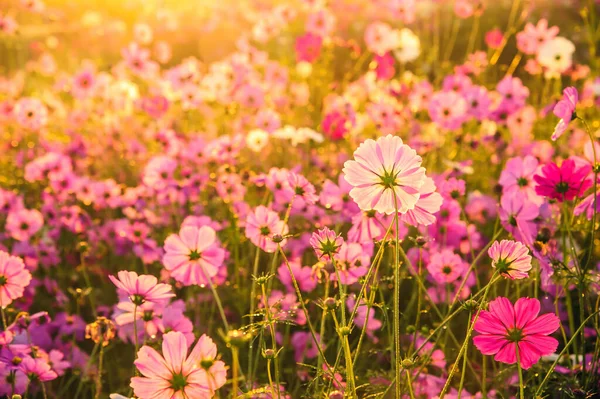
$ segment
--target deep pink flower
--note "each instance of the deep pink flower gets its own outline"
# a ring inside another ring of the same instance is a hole
[[[588,177],[591,171],[591,167],[589,164],[579,165],[572,159],[564,160],[559,168],[553,161],[545,166],[533,177],[537,184],[535,188],[537,194],[543,196],[561,201],[570,200],[582,196],[585,191],[592,186],[592,182]]]
[[[289,231],[287,226],[279,217],[277,213],[261,205],[256,208],[255,211],[247,215],[245,233],[252,243],[266,252],[273,252],[277,250],[277,244],[272,239],[274,235],[286,235]],[[286,240],[283,240],[280,244],[281,246],[285,245]]]
[[[551,313],[544,314],[538,317],[540,310],[540,303],[537,299],[529,298],[520,298],[514,305],[506,298],[500,297],[489,303],[489,311],[481,311],[473,329],[481,334],[473,338],[475,346],[485,355],[495,355],[495,360],[509,364],[517,363],[517,346],[520,363],[524,369],[528,369],[538,361],[540,357],[554,353],[558,345],[558,340],[548,336],[559,328],[560,322],[557,316]]]
[[[211,382],[208,373],[202,366],[204,356],[208,360],[214,359],[212,347],[207,348],[207,342],[201,337],[196,345],[188,356],[188,346],[184,334],[177,332],[169,332],[163,336],[162,355],[149,346],[143,346],[139,351],[135,364],[142,376],[132,378],[130,386],[133,388],[135,395],[141,399],[157,399],[190,398],[207,399],[214,395],[212,387],[224,383],[223,374],[219,372],[219,379]]]
[[[14,256],[12,256],[5,252],[0,250],[0,307],[6,307],[13,301],[23,296],[24,289],[30,284],[32,277],[30,272],[26,269],[22,259]]]
[[[225,250],[221,248],[215,233],[214,229],[208,226],[197,227],[193,226],[185,226],[180,229],[179,234],[172,234],[166,239],[164,244],[165,254],[163,257],[163,263],[166,268],[174,279],[186,285],[204,285],[208,284],[208,280],[216,276],[223,265],[225,257]]]
[[[295,48],[296,52],[296,61],[299,62],[303,61],[307,62],[312,63],[319,57],[321,51],[322,45],[323,40],[321,36],[311,33],[307,33],[298,37],[296,40]]]
[[[375,210],[382,213],[391,214],[397,209],[402,214],[415,207],[420,195],[419,191],[425,182],[425,168],[421,167],[422,160],[420,156],[397,136],[388,135],[380,138],[376,141],[369,139],[362,143],[354,153],[354,159],[345,162],[343,171],[346,181],[353,186],[350,195],[362,210]]]
[[[504,36],[501,30],[497,28],[487,32],[485,36],[485,41],[487,46],[492,49],[496,49],[500,47],[504,39]]]
[[[563,90],[563,96],[554,107],[553,111],[554,115],[560,118],[551,137],[553,141],[557,140],[566,130],[569,124],[576,116],[575,112],[578,99],[578,91],[573,87],[568,87]]]
[[[532,267],[531,262],[532,258],[527,247],[518,241],[503,240],[499,242],[495,241],[488,250],[488,254],[492,260],[492,267],[496,268],[499,273],[504,276],[511,279],[522,279],[528,277],[528,272]]]
[[[111,275],[109,277],[112,282],[120,289],[127,293],[129,297],[134,304],[140,305],[147,301],[150,302],[161,303],[176,295],[172,291],[172,287],[168,284],[158,283],[157,277],[150,275],[139,275],[135,272],[131,271],[118,271],[118,279]]]

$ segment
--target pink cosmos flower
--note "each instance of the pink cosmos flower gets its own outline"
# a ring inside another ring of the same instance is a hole
[[[524,53],[529,55],[536,54],[541,46],[556,36],[559,32],[559,28],[555,26],[548,28],[548,21],[545,19],[540,19],[535,27],[532,23],[527,23],[523,31],[516,34],[518,49]]]
[[[425,168],[421,167],[422,159],[407,145],[403,144],[402,139],[396,136],[389,135],[380,138],[376,141],[369,139],[362,143],[354,153],[354,159],[345,162],[343,171],[346,181],[353,186],[350,195],[362,210],[372,210],[391,215],[396,209],[401,213],[405,213],[409,210],[414,208],[420,196],[419,190],[425,183]]]
[[[518,157],[512,158],[508,160],[504,169],[501,173],[498,183],[503,187],[503,193],[521,192],[529,199],[535,202],[540,203],[541,198],[535,193],[535,185],[533,179],[535,173],[538,169],[538,161],[535,157],[528,155],[523,158]]]
[[[32,277],[30,272],[26,269],[22,259],[8,254],[8,253],[0,250],[0,306],[5,307],[9,305],[13,301],[23,296],[24,289],[30,284]]]
[[[313,248],[318,258],[326,257],[328,259],[330,255],[334,255],[338,253],[341,247],[344,242],[343,238],[338,234],[331,230],[327,227],[325,227],[313,233],[310,239],[310,244]]]
[[[6,229],[10,234],[11,237],[19,241],[27,241],[42,228],[44,221],[42,214],[36,209],[20,209],[9,212],[6,222]]]
[[[523,369],[528,369],[538,361],[540,357],[554,353],[558,345],[558,340],[548,336],[559,328],[560,322],[557,316],[551,313],[544,314],[538,317],[540,310],[540,302],[533,298],[521,298],[513,305],[507,298],[499,297],[489,303],[489,311],[482,311],[474,325],[474,330],[482,334],[473,338],[475,346],[485,355],[495,355],[495,360],[509,364],[517,363],[517,347],[518,349],[518,358]]]
[[[366,253],[361,245],[357,243],[343,243],[338,254],[335,255],[335,266],[338,270],[337,274],[333,272],[331,274],[331,280],[336,280],[339,273],[340,284],[350,285],[356,283],[359,278],[367,274],[370,263],[370,257],[368,253]]]
[[[171,234],[165,241],[164,247],[165,253],[163,257],[163,263],[166,268],[174,279],[186,285],[204,285],[208,284],[209,280],[216,276],[224,262],[225,256],[225,250],[220,247],[215,230],[208,226],[197,227],[193,226],[185,226],[180,229],[179,234]]]
[[[296,52],[296,61],[299,62],[303,61],[311,63],[315,61],[319,57],[321,50],[323,41],[321,36],[316,35],[311,33],[307,33],[298,37],[296,40],[295,48]]]
[[[162,355],[149,346],[144,346],[139,350],[137,358],[134,363],[140,372],[142,376],[132,378],[130,386],[133,388],[135,395],[141,399],[155,399],[190,398],[207,399],[213,396],[213,390],[206,371],[202,366],[203,356],[209,358],[213,351],[207,350],[205,340],[201,338],[188,356],[188,346],[184,334],[177,332],[169,332],[163,336]],[[222,374],[218,375],[220,384]]]
[[[437,283],[452,283],[462,276],[467,267],[466,263],[462,259],[459,255],[455,254],[451,249],[445,249],[440,252],[431,255],[430,261],[426,268]]]
[[[287,226],[279,217],[277,213],[261,205],[256,208],[254,212],[247,215],[245,233],[252,243],[266,252],[273,252],[277,250],[277,244],[272,239],[274,235],[286,235],[289,231]],[[286,240],[283,240],[280,244],[281,246],[285,245]]]
[[[48,111],[45,105],[41,101],[36,98],[22,98],[16,103],[14,111],[17,122],[24,128],[34,131],[38,131],[48,123]]]
[[[531,201],[521,193],[517,192],[504,194],[501,199],[500,218],[505,228],[518,240],[523,242],[528,245],[533,243],[533,239],[536,234],[536,227],[535,220],[539,214],[539,206]]]
[[[488,47],[492,49],[496,49],[500,47],[504,39],[504,36],[502,32],[499,28],[496,28],[489,31],[485,34],[485,42]]]
[[[460,128],[463,123],[466,119],[468,110],[466,100],[459,94],[454,91],[445,91],[435,93],[432,97],[428,107],[429,114],[432,120],[444,129],[453,130]]]
[[[53,380],[58,377],[57,373],[51,369],[50,365],[42,358],[34,358],[27,356],[22,361],[19,365],[19,369],[28,376],[30,381],[35,381],[44,382]]]
[[[592,181],[587,178],[591,171],[591,167],[589,164],[579,165],[572,159],[564,160],[559,168],[553,161],[545,166],[533,177],[537,184],[535,188],[537,194],[543,196],[555,199],[559,201],[572,200],[577,197],[582,196],[585,191],[592,186]]]
[[[112,282],[120,289],[126,292],[129,297],[134,304],[140,305],[147,301],[157,303],[161,303],[169,298],[176,296],[172,291],[172,287],[168,284],[158,283],[157,277],[150,275],[139,275],[135,272],[131,271],[118,271],[118,279],[111,275],[109,277]]]
[[[433,215],[439,211],[444,200],[440,194],[436,190],[434,180],[426,176],[424,185],[419,189],[420,195],[414,209],[408,210],[405,214],[401,215],[401,220],[415,227],[420,225],[427,226],[435,222],[436,217]]]
[[[578,99],[578,91],[573,87],[568,87],[563,90],[563,98],[554,106],[553,113],[560,119],[551,137],[553,141],[557,140],[566,130],[571,121],[577,117],[575,112]]]
[[[528,277],[528,271],[531,270],[532,266],[531,262],[532,258],[529,254],[528,248],[520,242],[517,242],[509,240],[503,240],[499,242],[496,240],[488,250],[488,254],[492,260],[492,267],[496,268],[501,275],[511,279],[522,279]]]

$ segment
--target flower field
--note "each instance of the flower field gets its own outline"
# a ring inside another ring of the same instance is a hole
[[[600,173],[600,0],[89,0],[0,0],[0,399],[122,399],[320,399],[487,399],[600,399],[600,205],[596,203]]]

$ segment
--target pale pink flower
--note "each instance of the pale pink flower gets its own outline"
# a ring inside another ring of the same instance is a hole
[[[131,271],[118,271],[118,279],[111,275],[109,277],[112,282],[120,289],[127,293],[129,297],[134,304],[140,305],[146,301],[158,303],[161,303],[176,295],[172,291],[172,287],[168,284],[158,283],[157,277],[150,275],[139,275],[135,272]]]
[[[32,277],[30,272],[26,269],[22,259],[8,254],[8,253],[0,250],[0,307],[6,307],[13,301],[23,296],[24,289],[30,284]]]
[[[345,161],[343,172],[346,180],[353,187],[349,194],[362,210],[375,210],[382,213],[391,214],[397,211],[403,214],[414,208],[420,196],[420,189],[425,183],[425,168],[421,167],[422,159],[416,152],[407,145],[403,144],[402,139],[396,136],[389,135],[380,138],[376,141],[369,139],[362,143],[354,153],[354,160]]]
[[[492,260],[492,267],[496,268],[499,273],[504,276],[511,279],[522,279],[528,277],[528,272],[532,267],[531,262],[532,258],[529,254],[528,248],[519,241],[503,240],[499,242],[495,241],[488,250],[488,254]]]
[[[171,234],[165,241],[164,247],[165,253],[163,257],[163,263],[166,268],[174,279],[186,285],[205,285],[209,283],[209,280],[216,276],[223,265],[225,257],[225,250],[221,248],[214,229],[208,226],[197,227],[193,226],[185,226],[180,229],[179,234]]]

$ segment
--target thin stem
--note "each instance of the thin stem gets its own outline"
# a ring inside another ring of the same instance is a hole
[[[226,332],[229,331],[229,327],[221,301],[217,291],[203,265],[200,265],[202,269],[204,276],[206,279],[211,290],[212,294],[214,298],[220,314],[223,324],[225,328]]]
[[[100,343],[100,349],[99,358],[98,369],[96,377],[96,388],[95,399],[99,399],[101,394],[102,388],[102,377],[103,365],[104,347],[102,339],[101,339],[99,345]]]
[[[407,383],[409,394],[411,399],[415,399],[415,396],[413,388],[412,383],[411,371],[407,369],[406,371],[407,379]]]
[[[347,327],[339,325],[335,312],[332,312],[333,319],[343,348],[345,358],[346,366],[346,375],[347,385],[346,390],[350,396],[350,398],[356,398],[355,378],[353,372],[353,366],[350,348],[347,331],[342,331]]]
[[[395,234],[395,244],[394,267],[394,329],[394,362],[396,382],[395,391],[397,398],[400,398],[402,394],[400,384],[401,369],[400,364],[401,355],[400,350],[400,269],[400,264],[399,260],[400,252],[399,229],[399,224],[398,203],[395,191],[394,190],[395,222],[396,229]]]
[[[451,381],[457,369],[456,364],[462,357],[465,353],[468,346],[470,342],[470,338],[475,324],[477,320],[482,309],[482,306],[486,299],[490,288],[495,281],[496,273],[495,271],[490,281],[486,286],[483,295],[480,306],[479,306],[474,318],[467,331],[466,337],[460,350],[455,363],[450,370],[448,377],[442,391],[440,395],[440,399],[443,399],[448,390],[450,386]]]
[[[567,351],[570,345],[573,344],[575,338],[580,332],[580,331],[584,329],[586,323],[593,317],[600,313],[599,311],[596,311],[589,316],[588,316],[575,332],[573,334],[571,338],[567,343],[563,349],[558,355],[556,359],[548,370],[544,378],[538,387],[534,396],[535,397],[539,397],[542,392],[542,390],[547,381],[553,373],[555,368],[559,361]]]
[[[518,344],[515,344],[516,352],[517,364],[519,379],[519,385],[520,399],[525,399],[524,392],[524,385],[522,368],[520,358],[519,348]]]
[[[250,301],[250,324],[252,327],[254,320],[254,314],[256,310],[256,279],[258,272],[258,268],[260,256],[260,249],[257,245],[256,249],[254,262],[252,276],[251,294]],[[248,364],[248,371],[247,373],[249,377],[248,382],[252,384],[253,378],[253,370],[252,368],[254,352],[254,341],[252,338],[249,343]]]

